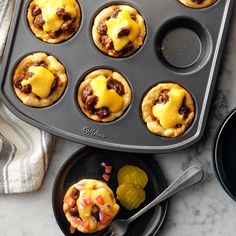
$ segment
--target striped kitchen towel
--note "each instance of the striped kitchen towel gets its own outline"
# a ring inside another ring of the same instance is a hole
[[[51,156],[55,140],[53,136],[30,125],[22,121],[11,113],[4,105],[0,103],[0,193],[18,193],[36,191],[41,185],[48,166],[49,161]],[[14,3],[14,0],[0,0],[0,63],[9,26]]]
[[[12,12],[13,10],[14,0],[0,0],[0,61],[4,48],[5,42],[7,35],[8,30],[10,23]]]

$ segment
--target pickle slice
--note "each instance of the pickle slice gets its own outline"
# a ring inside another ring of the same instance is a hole
[[[123,167],[118,171],[118,184],[120,185],[126,183],[133,184],[137,186],[139,186],[143,188],[147,185],[148,179],[148,178],[147,174],[143,170],[138,167],[130,165],[127,165]]]
[[[132,210],[138,208],[142,202],[143,203],[145,201],[146,195],[145,191],[140,187],[127,183],[123,183],[125,184],[121,184],[117,189],[117,197],[120,202],[122,206],[128,210]]]

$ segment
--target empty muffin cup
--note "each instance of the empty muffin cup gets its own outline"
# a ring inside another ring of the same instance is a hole
[[[206,61],[210,53],[211,49],[211,41],[208,33],[204,27],[197,22],[191,19],[187,18],[178,18],[170,21],[165,24],[157,34],[156,43],[156,50],[158,56],[164,64],[174,69],[180,70],[188,72],[193,71],[202,67]]]

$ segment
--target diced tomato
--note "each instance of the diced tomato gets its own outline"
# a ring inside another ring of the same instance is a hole
[[[77,217],[74,217],[74,221],[76,224],[81,225],[82,221],[81,218]]]
[[[107,183],[109,181],[110,175],[106,174],[103,174],[102,177]]]
[[[96,197],[97,202],[102,205],[106,204],[105,203],[104,198],[100,195]]]
[[[103,225],[107,225],[110,221],[112,217],[104,212],[102,211],[100,211],[99,215],[100,219],[100,223]]]
[[[106,174],[110,174],[112,170],[112,166],[106,166],[105,168],[105,172]]]
[[[76,201],[70,196],[68,196],[65,200],[64,198],[64,202],[70,206],[71,207],[73,207],[75,205]]]
[[[104,161],[103,163],[102,161],[101,166],[105,168],[107,165]]]
[[[85,231],[89,231],[90,229],[90,225],[88,221],[84,220],[82,222],[82,227],[83,227]]]
[[[91,198],[87,198],[83,199],[81,203],[83,207],[85,207],[93,204],[93,202]]]
[[[72,226],[70,226],[70,233],[73,234],[74,234],[76,230],[77,229]]]

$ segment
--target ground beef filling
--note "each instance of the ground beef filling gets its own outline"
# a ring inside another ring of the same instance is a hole
[[[120,28],[117,36],[119,37],[117,38],[123,38],[121,37],[128,36],[129,35],[130,31],[129,29],[124,27],[125,28]]]
[[[110,18],[115,18],[116,19],[117,18],[120,11],[121,11],[118,7],[117,9],[114,9],[112,13]]]
[[[94,95],[93,96],[93,91],[90,85],[88,85],[82,90],[81,95],[82,102],[84,103],[84,108],[92,115],[96,115],[101,119],[107,118],[110,114],[111,113],[109,109],[110,108],[104,107],[97,109],[95,107],[97,103],[98,99],[98,97]],[[125,94],[125,90],[123,84],[120,82],[110,77],[107,82],[107,87],[108,89],[112,89],[114,90],[121,96]]]
[[[74,206],[69,209],[69,213],[73,216],[75,217],[79,217],[79,212],[77,207],[76,205]],[[72,190],[71,198],[75,200],[76,200],[78,199],[80,195],[80,191],[76,188],[74,187]]]
[[[74,187],[72,190],[72,196],[71,194],[72,199],[77,200],[78,199],[80,195],[80,191],[76,188]]]
[[[47,69],[48,67],[48,65],[43,61],[39,62],[34,62],[26,64],[19,75],[13,82],[15,87],[19,89],[22,92],[27,94],[31,93],[32,87],[31,89],[31,85],[22,86],[21,83],[23,80],[31,78],[34,75],[28,71],[31,65],[32,66],[39,66],[43,67]],[[50,95],[58,86],[59,78],[54,73],[54,80],[51,88],[51,92]]]
[[[100,218],[99,214],[100,212],[100,208],[96,205],[94,205],[92,206],[91,215],[96,222],[100,222]]]
[[[75,207],[71,207],[69,211],[70,214],[75,217],[79,217],[79,214],[77,206],[73,206]]]
[[[200,4],[204,2],[204,0],[190,0],[193,2],[197,4]]]
[[[179,112],[182,116],[183,114],[184,119],[187,119],[190,112],[190,109],[184,105],[182,105],[182,106],[179,110]]]
[[[47,32],[51,38],[55,39],[61,36],[61,34],[66,34],[68,35],[74,33],[76,29],[76,18],[72,18],[68,13],[66,13],[64,8],[58,8],[57,10],[57,14],[60,19],[64,20],[64,21],[59,30],[55,31],[51,31]],[[43,26],[45,22],[43,18],[41,9],[37,6],[35,6],[32,10],[32,15],[34,18],[33,22],[35,27],[38,29],[43,30]]]
[[[182,117],[186,120],[188,118],[190,111],[190,110],[186,105],[186,98],[184,98],[182,105],[179,110],[179,113],[184,116]],[[181,128],[182,126],[182,124],[178,124],[177,123],[176,128]]]
[[[169,97],[168,94],[169,90],[162,90],[160,93],[159,97],[157,101],[157,103],[160,103],[165,104],[169,101]]]
[[[107,35],[102,35],[101,38],[101,42],[107,50],[111,50],[115,52],[113,42]]]
[[[123,56],[132,50],[133,50],[134,47],[132,42],[131,41],[120,51],[115,51],[114,47],[113,42],[109,37],[107,34],[107,28],[106,21],[102,21],[99,25],[97,29],[97,31],[101,36],[100,40],[103,45],[106,49],[107,50],[112,50],[112,51],[114,55]],[[118,37],[120,38],[126,36],[128,36],[130,32],[130,30],[126,28],[121,28],[118,33]],[[106,20],[108,20],[111,18],[117,18],[118,15],[121,10],[117,8],[118,9],[114,9],[111,16]],[[136,16],[133,14],[131,14],[131,18],[134,20],[136,20]]]
[[[112,78],[109,78],[107,82],[107,87],[108,89],[112,89],[114,90],[121,96],[125,94],[125,89],[122,83]]]

